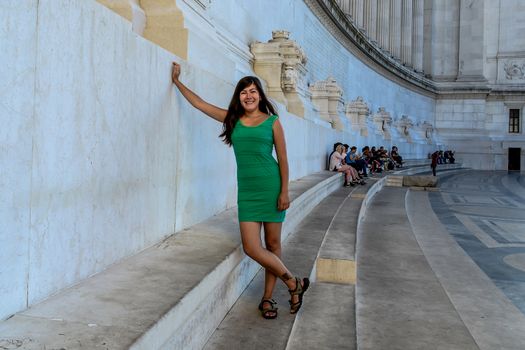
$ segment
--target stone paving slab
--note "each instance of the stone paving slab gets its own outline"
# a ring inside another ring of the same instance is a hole
[[[433,270],[443,286],[461,318],[481,349],[485,350],[494,349],[525,349],[525,316],[512,302],[506,294],[507,290],[498,287],[501,280],[492,281],[487,275],[460,246],[434,212],[428,193],[420,192],[409,192],[406,198],[407,210],[415,235]],[[487,181],[493,181],[488,178],[495,175],[503,180],[506,175],[499,176],[493,172],[485,174],[469,172],[465,174],[460,174],[457,179],[451,179],[455,193],[462,193],[460,184],[464,183],[467,191],[471,191],[471,184],[481,184]],[[523,297],[525,288],[520,290],[522,283],[512,278],[514,270],[514,277],[519,277],[516,270],[508,266],[507,272],[503,271],[497,274],[500,278],[510,278],[507,288],[512,285],[518,288],[511,293],[518,293]],[[467,239],[469,228],[454,225],[455,233],[461,233]],[[496,193],[484,193],[488,198]],[[478,181],[475,181],[476,177],[486,177]],[[446,222],[452,222],[452,217],[448,217]],[[492,215],[496,215],[497,210],[492,210]],[[484,258],[489,260],[489,254]]]

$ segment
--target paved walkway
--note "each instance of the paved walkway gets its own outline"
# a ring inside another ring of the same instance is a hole
[[[385,188],[374,197],[358,234],[357,256],[358,278],[356,287],[357,331],[358,349],[525,349],[524,279],[525,265],[525,202],[523,178],[518,174],[472,171],[444,173],[440,179],[440,191],[434,192],[417,191],[404,188]]]

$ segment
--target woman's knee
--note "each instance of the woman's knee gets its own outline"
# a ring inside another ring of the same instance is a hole
[[[276,238],[266,238],[265,241],[266,249],[267,249],[272,252],[279,252],[281,249],[281,244],[280,239]]]
[[[246,255],[252,258],[256,257],[258,254],[258,250],[261,248],[259,247],[247,244],[244,244],[243,246],[243,250]]]

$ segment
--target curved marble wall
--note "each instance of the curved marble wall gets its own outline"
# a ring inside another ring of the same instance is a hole
[[[6,44],[0,52],[2,82],[0,92],[0,169],[0,253],[6,263],[0,265],[0,319],[27,307],[184,228],[235,205],[235,164],[231,150],[223,146],[217,137],[221,126],[192,109],[173,88],[168,78],[172,59],[183,63],[183,81],[212,103],[226,107],[235,83],[242,76],[256,73],[267,78],[267,86],[285,98],[275,100],[286,132],[292,180],[324,168],[327,154],[335,140],[357,145],[397,145],[405,158],[423,158],[444,135],[434,128],[447,125],[453,130],[466,130],[475,123],[498,130],[506,98],[489,103],[475,94],[471,97],[437,96],[420,73],[394,62],[395,73],[378,64],[381,52],[371,46],[369,55],[341,42],[341,35],[325,22],[329,18],[313,11],[308,1],[282,0],[255,1],[172,0],[6,0],[0,4],[0,41]],[[267,51],[285,63],[273,72],[264,69]],[[281,32],[290,32],[284,43],[271,44]],[[519,96],[509,105],[519,105]]]

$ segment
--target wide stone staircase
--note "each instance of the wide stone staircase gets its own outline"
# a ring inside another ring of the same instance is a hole
[[[283,348],[296,349],[355,349],[359,343],[356,331],[360,329],[356,316],[355,286],[359,269],[356,264],[356,238],[373,196],[387,184],[388,176],[369,178],[367,185],[343,189],[341,174],[319,172],[290,183],[291,204],[283,230],[283,260],[293,273],[299,276],[309,276],[313,282],[305,298],[304,306],[297,315],[289,315],[289,296],[284,285],[278,282],[274,298],[279,302],[279,317],[275,320],[264,320],[257,309],[262,293],[264,271],[242,252],[235,209],[228,210],[205,221],[175,234],[157,245],[112,266],[106,270],[0,323],[0,348],[43,349],[244,349]],[[398,173],[416,173],[429,170],[428,165],[401,169]]]

